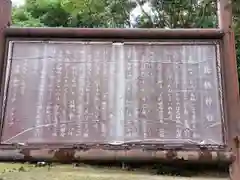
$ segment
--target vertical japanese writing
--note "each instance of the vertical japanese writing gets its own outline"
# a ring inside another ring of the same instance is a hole
[[[189,101],[188,94],[188,79],[190,75],[188,73],[188,56],[189,50],[188,46],[183,46],[182,50],[183,50],[182,58],[183,65],[182,76],[183,82],[182,86],[183,98],[183,120],[184,138],[188,138],[189,133],[188,132],[190,125],[189,126],[190,114],[190,109],[187,102]]]
[[[62,80],[63,64],[61,60],[62,60],[62,52],[63,51],[59,50],[56,62],[55,69],[55,79],[54,96],[55,102],[53,112],[53,125],[52,136],[54,137],[58,137],[59,135],[58,129],[60,128],[59,125],[62,114],[61,115],[62,108],[61,106],[62,102],[61,91],[62,89],[61,84]]]
[[[71,72],[70,70],[71,74],[70,87],[69,87],[70,89],[68,93],[69,93],[68,107],[67,109],[69,110],[68,115],[69,125],[68,123],[68,128],[67,132],[68,136],[72,137],[75,134],[73,134],[75,131],[75,126],[71,125],[74,123],[74,125],[76,121],[77,107],[76,97],[77,93],[77,77],[78,75],[77,68],[78,67],[70,65]]]
[[[10,84],[12,84],[12,88],[11,88],[9,93],[12,93],[9,95],[11,95],[9,99],[10,99],[10,104],[12,105],[11,108],[9,115],[10,115],[8,122],[8,126],[13,126],[15,123],[17,119],[17,117],[16,110],[17,112],[16,106],[17,100],[18,102],[17,96],[18,90],[20,87],[20,82],[18,78],[20,73],[20,65],[18,63],[15,65],[15,69],[14,69],[10,78],[11,78],[10,80]]]
[[[77,108],[77,122],[76,129],[75,134],[76,132],[76,137],[81,137],[83,132],[83,125],[85,122],[85,118],[84,114],[85,108],[85,91],[84,91],[86,75],[86,63],[79,63],[77,67],[78,74],[77,85],[77,92],[78,94],[77,99],[78,103]],[[87,56],[88,50],[86,45],[82,44],[79,49],[79,61],[82,62],[87,61]]]
[[[48,52],[47,46],[48,48],[47,43],[45,46],[44,44],[44,49],[42,55],[42,67],[40,75],[40,79],[39,88],[37,104],[36,117],[36,124],[35,124],[37,128],[36,129],[34,132],[35,132],[35,137],[41,138],[42,134],[42,128],[39,128],[40,125],[41,127],[44,123],[43,119],[44,115],[44,111],[45,93],[46,88],[47,74],[47,67],[48,69],[47,60],[47,50]]]
[[[28,66],[28,60],[24,60],[23,62],[22,69],[21,67],[22,71],[20,73],[22,77],[21,80],[22,78],[20,85],[20,93],[23,97],[25,94],[26,86],[26,82],[25,81],[27,77],[25,76],[27,76]]]
[[[45,122],[46,124],[50,124],[52,123],[53,111],[53,106],[54,108],[52,100],[54,97],[54,81],[56,77],[55,78],[55,73],[53,69],[52,70],[49,76],[48,75],[47,91],[46,105],[45,110],[46,115],[45,118]]]
[[[163,89],[164,91],[163,80],[163,72],[164,66],[159,58],[162,52],[161,50],[160,53],[158,47],[155,45],[154,44],[154,49],[155,55],[153,59],[154,62],[156,62],[156,83],[155,81],[156,85],[157,107],[157,118],[159,122],[160,126],[160,127],[158,130],[158,136],[162,139],[166,138],[165,137],[165,133],[164,114],[164,94]],[[157,53],[159,52],[159,54]]]
[[[108,133],[108,119],[109,109],[108,98],[109,94],[108,89],[108,82],[109,72],[108,70],[111,59],[111,52],[109,52],[109,50],[111,47],[110,45],[106,45],[103,51],[104,51],[103,57],[104,56],[102,64],[101,77],[101,93],[100,91],[101,97],[101,114],[100,114],[102,122],[101,125],[101,133],[103,138],[106,139],[107,139]]]
[[[134,98],[133,100],[134,95],[133,88],[133,83],[135,83],[136,79],[134,79],[133,71],[135,70],[134,65],[137,64],[136,59],[136,49],[132,47],[128,47],[128,46],[124,49],[126,62],[125,65],[125,77],[126,81],[125,104],[125,121],[124,126],[125,136],[125,140],[128,140],[132,138],[134,134],[132,126],[133,126],[132,122],[130,121],[135,119],[134,115],[134,111],[136,107],[134,103]]]
[[[86,72],[85,79],[85,83],[83,88],[84,92],[84,112],[83,111],[84,116],[83,131],[83,136],[84,138],[88,138],[89,136],[89,131],[91,123],[91,118],[92,116],[90,108],[91,105],[90,102],[91,93],[90,95],[91,86],[91,82],[92,68],[92,63],[91,50],[91,46],[88,42],[88,44],[86,44],[86,49],[87,47],[85,54],[86,52],[86,69],[85,74]]]
[[[185,87],[182,87],[181,76],[182,75],[181,71],[181,67],[180,65],[182,64],[181,59],[181,53],[179,52],[179,48],[176,48],[175,52],[174,53],[175,56],[174,57],[173,65],[174,71],[174,86],[175,108],[175,115],[174,119],[176,120],[177,128],[180,127],[182,127],[182,123],[181,110],[182,110],[181,105],[182,104],[181,99],[182,92],[181,90]],[[177,136],[179,136],[179,133],[177,133]]]
[[[202,85],[203,97],[202,95],[203,101],[203,112],[204,116],[203,116],[205,124],[205,143],[222,143],[223,140],[221,136],[217,136],[214,134],[220,134],[222,133],[221,120],[222,118],[220,105],[221,103],[218,86],[218,77],[217,70],[216,63],[216,57],[212,54],[217,50],[213,47],[209,47],[211,48],[203,48],[203,50],[205,57],[206,61],[202,62],[201,67],[203,73],[202,76]]]
[[[91,79],[92,85],[91,94],[94,96],[93,101],[93,105],[92,109],[93,117],[92,127],[91,134],[95,135],[91,138],[95,138],[95,141],[102,141],[101,124],[102,122],[100,121],[101,107],[101,90],[102,92],[101,79],[102,61],[104,57],[104,45],[99,46],[99,44],[94,44],[93,47],[94,48],[93,51],[93,68],[92,81]]]

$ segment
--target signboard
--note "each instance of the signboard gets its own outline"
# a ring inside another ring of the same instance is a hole
[[[6,95],[2,143],[93,143],[116,144],[130,143],[173,144],[220,145],[225,144],[224,138],[224,121],[222,99],[222,91],[220,73],[220,66],[218,42],[209,41],[189,42],[126,42],[122,43],[82,41],[19,41],[9,41],[8,68],[6,82],[7,86]]]

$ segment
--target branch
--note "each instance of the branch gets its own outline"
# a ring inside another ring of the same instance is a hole
[[[140,0],[136,0],[138,6],[140,6],[142,13],[144,13],[145,16],[149,19],[150,23],[154,26],[154,24],[152,20],[152,18],[144,9],[141,4],[141,1]]]
[[[200,17],[200,19],[197,23],[196,25],[195,23],[196,27],[198,27],[203,23],[205,19],[205,15],[207,7],[212,4],[210,3],[213,1],[209,0],[208,1],[207,3],[205,0],[204,4],[204,8],[203,6],[202,12],[201,11],[201,9],[198,15],[198,17]],[[201,18],[200,16],[201,13],[203,14],[201,16]]]
[[[163,5],[159,3],[159,2],[158,0],[155,4],[154,2],[154,10],[157,14],[158,18],[158,22],[157,25],[158,23],[157,27],[161,28],[165,28],[164,27],[165,22],[164,24],[165,19],[164,21],[165,16],[164,18],[164,11],[162,14],[161,11],[163,8],[159,6],[161,5],[162,7]]]

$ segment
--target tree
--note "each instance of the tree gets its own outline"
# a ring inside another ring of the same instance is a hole
[[[135,27],[158,28],[205,28],[216,27],[217,23],[217,4],[209,0],[201,0],[203,1],[195,0],[161,0],[163,1],[155,0],[149,0],[151,1],[146,0],[142,1],[143,0],[136,0],[136,1],[142,12],[142,15],[139,16],[137,20],[138,21]],[[144,9],[142,4],[147,3],[151,8],[151,10],[147,12]]]
[[[26,0],[26,2],[23,6],[19,7],[15,7],[13,8],[12,19],[13,25],[22,26],[27,26],[27,27],[31,26],[35,27],[39,26],[58,27],[65,27],[69,26],[70,20],[70,13],[66,12],[62,7],[60,1],[56,0],[47,0],[49,1],[43,0]]]
[[[233,12],[233,26],[235,33],[236,52],[237,61],[238,69],[238,73],[239,81],[240,83],[240,1],[236,0],[232,0]]]
[[[22,7],[13,7],[12,12],[12,22],[13,26],[28,27],[41,27],[45,25],[42,23],[41,23],[40,19],[36,18],[34,18],[30,12],[24,10],[26,9]]]
[[[73,19],[78,22],[77,26],[80,27],[113,27],[111,28],[120,27],[122,28],[130,26],[129,17],[130,12],[134,8],[134,4],[129,1],[125,0],[61,0],[62,6],[66,11],[71,13]]]
[[[39,22],[45,26],[57,27],[61,26],[66,27],[88,27],[92,28],[97,27],[128,27],[132,26],[130,19],[130,15],[133,9],[137,7],[141,10],[140,15],[135,20],[134,27],[159,28],[197,28],[216,27],[217,23],[216,12],[217,5],[210,0],[155,0],[26,0],[26,4],[19,8],[23,11],[28,14],[29,20]],[[144,7],[147,3],[151,11],[146,11]],[[16,15],[12,17],[16,20],[12,22],[19,22]]]
[[[125,27],[130,26],[129,18],[129,14],[134,7],[134,3],[128,1],[116,0],[53,0],[27,0],[24,6],[17,8],[16,6],[13,10],[13,25],[26,26],[32,25],[37,26],[42,26],[42,25],[50,27],[87,27],[91,28],[102,27]],[[34,22],[38,22],[41,24],[28,23],[28,21]],[[25,14],[23,20],[22,18],[23,14]]]

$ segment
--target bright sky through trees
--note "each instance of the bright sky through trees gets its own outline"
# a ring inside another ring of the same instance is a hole
[[[24,2],[24,0],[12,0],[13,5],[22,5]]]

